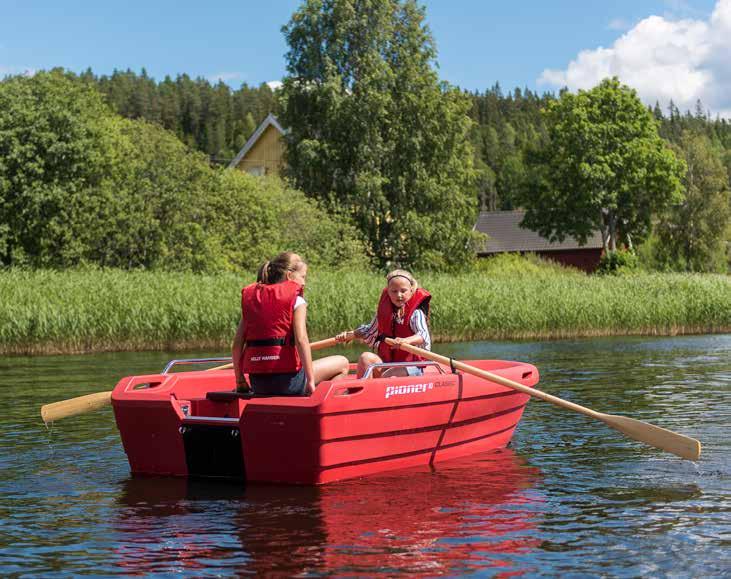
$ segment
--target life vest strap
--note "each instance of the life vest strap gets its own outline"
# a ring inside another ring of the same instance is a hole
[[[288,338],[275,338],[255,340],[247,340],[246,345],[253,347],[262,347],[277,346],[294,345],[294,337]]]

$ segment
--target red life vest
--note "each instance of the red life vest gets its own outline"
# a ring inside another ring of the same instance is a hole
[[[410,319],[416,309],[422,309],[426,315],[428,320],[431,295],[424,289],[418,288],[404,306],[403,316],[400,320],[396,318],[397,311],[390,299],[387,289],[383,290],[377,310],[377,320],[379,336],[378,354],[384,362],[402,362],[422,360],[423,358],[402,350],[392,349],[383,339],[387,337],[408,337],[414,334],[410,326]]]
[[[288,280],[277,284],[254,283],[242,289],[242,316],[246,322],[244,339],[246,343],[242,358],[242,368],[244,372],[258,374],[298,372],[301,367],[301,362],[294,341],[294,332],[293,321],[295,300],[304,293],[302,286],[293,281]]]

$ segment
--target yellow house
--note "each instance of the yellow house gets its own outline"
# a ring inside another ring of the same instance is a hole
[[[270,113],[262,122],[228,166],[230,168],[237,168],[256,176],[271,175],[279,175],[283,166],[284,150],[285,145],[282,138],[286,133],[274,115]]]

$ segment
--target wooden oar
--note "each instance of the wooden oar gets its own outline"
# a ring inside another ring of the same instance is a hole
[[[43,405],[40,410],[43,421],[46,424],[60,419],[97,410],[111,404],[111,391],[106,391],[86,395]],[[335,337],[312,343],[310,346],[312,350],[319,350],[335,346],[338,343]],[[208,369],[210,371],[229,369],[233,367],[232,363]]]
[[[451,360],[454,367],[473,375],[512,388],[566,409],[571,410],[602,421],[607,425],[633,439],[674,454],[683,458],[691,460],[698,460],[701,453],[701,445],[700,441],[672,431],[641,421],[623,416],[604,414],[510,380],[456,360]],[[409,352],[430,360],[446,365],[450,365],[451,359],[417,347],[401,343],[400,348]],[[397,344],[394,340],[386,337],[386,342],[391,345]]]
[[[70,399],[47,404],[41,407],[41,415],[43,422],[47,424],[59,419],[89,412],[99,409],[111,404],[111,397],[112,391],[104,391],[90,394]]]

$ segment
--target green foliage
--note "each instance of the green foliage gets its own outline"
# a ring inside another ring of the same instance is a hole
[[[234,171],[214,171],[203,154],[191,151],[169,131],[146,121],[122,119],[110,111],[90,84],[60,70],[28,77],[14,77],[0,83],[0,263],[7,266],[66,267],[86,264],[129,269],[141,268],[204,272],[251,269],[285,248],[303,253],[313,264],[349,268],[368,268],[364,245],[354,228],[332,217],[304,195],[274,180],[253,178]]]
[[[97,87],[106,97],[115,112],[129,119],[142,119],[159,125],[175,134],[181,141],[207,154],[215,161],[224,163],[234,157],[260,122],[275,108],[274,93],[265,83],[256,88],[244,84],[237,90],[232,90],[222,82],[213,85],[204,78],[191,79],[187,74],[178,75],[174,80],[169,77],[158,83],[142,69],[140,75],[132,71],[114,71],[112,75],[96,77],[90,70],[82,76],[85,81]]]
[[[433,294],[430,328],[436,341],[495,339],[554,338],[577,336],[727,332],[731,330],[731,282],[727,276],[702,274],[639,274],[631,276],[595,276],[526,272],[524,276],[509,268],[504,275],[495,271],[454,274],[424,274],[416,279]],[[172,273],[110,270],[28,271],[0,270],[0,353],[23,353],[218,347],[223,352],[228,352],[240,313],[240,288],[253,280],[253,275]],[[384,281],[382,275],[363,272],[335,272],[313,267],[307,279],[308,327],[312,340],[324,338],[372,319]]]
[[[527,276],[586,275],[578,269],[565,266],[553,261],[544,259],[532,253],[522,255],[514,253],[503,253],[487,258],[478,259],[475,264],[474,271],[483,275],[505,277],[510,276],[523,277]]]
[[[514,89],[513,93],[504,94],[497,84],[484,92],[470,95],[473,104],[470,114],[476,125],[472,132],[472,140],[477,153],[477,166],[487,165],[492,180],[478,185],[478,191],[486,197],[486,205],[489,210],[508,210],[516,208],[526,193],[529,182],[533,151],[547,145],[548,139],[546,124],[542,112],[555,98],[549,93],[539,96],[529,90]]]
[[[683,201],[669,208],[664,215],[658,227],[659,242],[655,248],[655,256],[658,263],[668,269],[704,272],[725,272],[728,267],[726,251],[727,230],[731,222],[731,197],[728,174],[720,153],[703,133],[684,131],[678,141],[678,153],[686,162],[688,170],[683,182],[685,197]]]
[[[686,169],[659,136],[655,119],[639,100],[634,90],[620,84],[617,79],[607,79],[589,91],[564,92],[558,101],[549,103],[547,116],[551,143],[535,155],[530,193],[523,198],[527,211],[524,223],[548,239],[561,241],[570,235],[583,243],[595,230],[600,230],[605,240],[605,249],[613,250],[622,242],[630,246],[649,235],[652,215],[682,198],[680,181]]]
[[[237,171],[226,171],[217,174],[216,195],[211,197],[210,208],[212,215],[211,229],[220,233],[217,242],[219,246],[218,255],[225,269],[254,271],[262,262],[281,251],[289,249],[298,252],[314,267],[327,266],[340,269],[369,269],[364,243],[354,227],[327,214],[313,201],[276,178],[259,178]]]
[[[657,247],[659,242],[656,229],[640,244],[634,248],[638,259],[638,269],[647,272],[668,272],[671,270],[666,266],[658,262],[657,257]]]
[[[287,138],[287,159],[293,183],[307,195],[322,200],[326,207],[352,221],[368,238],[374,259],[383,267],[397,264],[433,268],[454,267],[471,258],[476,205],[473,187],[472,151],[468,137],[472,125],[468,116],[469,98],[438,80],[433,64],[436,53],[422,10],[413,0],[368,0],[356,3],[348,0],[306,0],[283,30],[290,49],[287,55],[288,74],[281,92],[282,123],[290,129]]]
[[[211,153],[216,161],[230,160],[269,112],[276,112],[275,95],[267,85],[252,88],[245,84],[235,91],[220,83],[214,87],[204,78],[191,79],[184,74],[158,82],[150,78],[143,69],[139,74],[129,71],[116,71],[110,76],[95,76],[90,69],[81,76],[86,81],[99,87],[116,112],[128,118],[141,118],[160,125],[173,132],[183,141],[201,151],[210,151],[208,134],[213,126],[217,128],[219,139],[223,126],[226,137],[225,148]],[[488,191],[482,184],[476,187],[480,194],[487,193],[489,209],[512,209],[519,204],[529,185],[534,151],[545,147],[549,141],[546,120],[542,113],[556,97],[550,93],[537,94],[527,89],[504,92],[497,83],[488,90],[470,94],[471,106],[469,114],[475,123],[470,137],[476,152],[476,161],[488,166],[494,178]],[[652,115],[660,124],[660,136],[675,143],[685,130],[705,133],[714,144],[724,148],[726,169],[731,176],[731,124],[727,119],[713,118],[698,105],[695,112],[681,113],[671,101],[668,115],[664,115],[657,102],[652,109]]]
[[[107,178],[114,164],[114,138],[110,115],[99,94],[60,71],[56,70],[31,77],[11,77],[0,83],[0,264],[25,264],[35,266],[64,266],[77,262],[84,255],[82,222],[101,203]]]
[[[639,259],[634,251],[625,248],[621,248],[614,251],[603,252],[597,270],[597,274],[604,274],[619,275],[637,272],[639,265]]]
[[[104,204],[89,216],[84,228],[87,233],[82,239],[88,248],[85,261],[109,267],[211,271],[215,259],[209,239],[209,218],[208,198],[215,184],[215,176],[203,155],[191,151],[170,133],[144,121],[133,121],[116,118],[118,161],[108,179],[109,187]]]

